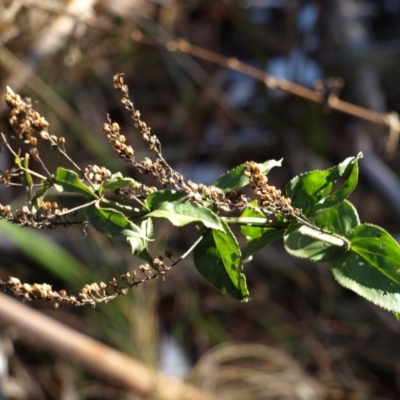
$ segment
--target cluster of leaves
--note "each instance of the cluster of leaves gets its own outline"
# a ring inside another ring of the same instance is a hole
[[[129,243],[132,253],[144,261],[138,268],[142,275],[133,272],[122,276],[120,281],[114,278],[108,283],[87,285],[77,298],[39,284],[27,285],[14,278],[2,283],[4,287],[27,299],[39,298],[49,300],[55,304],[66,303],[74,305],[94,304],[107,301],[150,279],[163,275],[191,252],[199,273],[220,291],[241,301],[246,301],[250,298],[243,269],[243,260],[248,259],[256,252],[282,238],[287,252],[294,256],[317,262],[331,262],[333,274],[339,283],[378,305],[400,314],[400,248],[396,241],[380,227],[368,224],[361,224],[356,210],[347,198],[356,186],[358,178],[358,161],[362,155],[351,157],[334,167],[323,171],[314,171],[294,177],[287,185],[285,195],[268,183],[267,174],[272,168],[281,166],[281,161],[271,160],[261,164],[247,162],[226,173],[210,186],[187,181],[164,160],[158,138],[153,135],[130,100],[122,73],[114,76],[114,87],[121,93],[121,101],[155,159],[147,157],[139,161],[135,157],[135,152],[121,133],[119,125],[108,118],[104,130],[112,148],[120,158],[129,163],[141,173],[153,177],[158,186],[150,187],[118,172],[113,174],[104,167],[90,165],[82,169],[70,158],[65,149],[65,139],[49,134],[47,121],[32,109],[30,102],[8,90],[6,101],[11,110],[10,123],[14,130],[14,135],[2,135],[3,143],[14,156],[15,164],[11,169],[0,173],[0,182],[6,185],[18,184],[26,188],[28,195],[27,205],[13,213],[9,205],[0,205],[0,217],[18,225],[41,229],[76,224],[89,225],[110,238],[123,237]],[[151,257],[148,244],[155,239],[153,218],[165,218],[178,228],[191,223],[199,224],[198,237],[186,253],[174,261],[171,254],[167,249],[164,256]],[[46,142],[72,165],[72,169],[60,167],[52,174],[41,161],[38,145],[39,141]],[[48,201],[47,197],[54,189],[59,192],[67,192],[80,196],[79,206],[59,209],[57,203]],[[241,249],[231,228],[232,224],[239,224],[247,244]],[[29,147],[24,158],[11,147],[12,140],[20,140]],[[30,157],[38,162],[44,170],[45,176],[29,168]]]

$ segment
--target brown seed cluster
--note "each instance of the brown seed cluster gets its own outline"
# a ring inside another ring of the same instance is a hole
[[[147,198],[148,195],[157,191],[157,187],[151,187],[140,183],[136,183],[138,184],[126,186],[122,188],[117,190],[117,193],[122,197],[120,198],[133,200],[136,198]]]
[[[120,133],[120,127],[116,122],[112,122],[109,116],[107,116],[107,122],[103,126],[103,131],[106,132],[108,141],[111,143],[112,148],[116,151],[119,156],[126,161],[135,162],[133,147],[125,143],[126,139],[125,136]]]
[[[124,82],[124,78],[123,74],[116,74],[113,78],[114,88],[118,90],[121,94],[121,102],[124,106],[127,112],[131,115],[134,125],[140,133],[143,139],[147,144],[149,150],[155,153],[157,157],[155,161],[147,157],[139,163],[133,164],[140,171],[153,177],[164,187],[171,187],[179,191],[185,192],[189,201],[194,201],[200,203],[206,200],[216,206],[219,210],[227,212],[234,210],[244,210],[248,204],[248,198],[239,192],[233,191],[226,193],[222,190],[218,188],[195,183],[189,180],[185,182],[183,176],[169,166],[162,156],[161,151],[161,145],[157,137],[151,134],[150,128],[141,118],[140,112],[135,109],[133,102],[129,98],[128,87]],[[120,153],[120,148],[113,143],[113,147]],[[109,121],[107,128],[109,130],[110,123]]]
[[[147,281],[155,279],[162,275],[173,267],[164,264],[161,257],[154,259],[154,264],[159,268],[158,272],[151,269],[151,267],[147,264],[140,266],[138,271],[129,272],[120,276],[121,282],[113,277],[108,283],[103,282],[87,284],[84,286],[78,296],[71,296],[64,290],[57,291],[53,290],[51,285],[45,283],[41,284],[35,283],[33,284],[23,283],[17,278],[11,277],[5,282],[0,279],[0,286],[11,292],[16,296],[28,301],[39,300],[49,301],[55,307],[62,305],[82,306],[87,305],[94,307],[99,303],[106,303],[120,295],[126,295],[130,289],[135,287]]]
[[[155,135],[151,135],[151,128],[147,126],[145,122],[141,120],[141,116],[139,110],[136,110],[133,103],[129,97],[129,90],[128,86],[124,82],[124,74],[116,74],[113,79],[114,88],[121,93],[121,102],[124,106],[126,110],[131,116],[135,127],[141,134],[143,139],[148,145],[150,151],[158,151],[161,147],[160,143],[158,139]]]
[[[273,186],[269,186],[267,177],[261,173],[259,166],[253,162],[247,162],[245,174],[250,180],[251,187],[257,196],[258,205],[263,213],[268,214],[274,213],[272,214],[280,213],[286,216],[296,216],[300,215],[300,210],[292,207],[290,199],[283,196],[280,190],[278,190]]]
[[[23,206],[21,210],[16,210],[14,215],[9,205],[4,206],[0,204],[0,219],[5,219],[10,222],[25,227],[30,227],[35,229],[54,228],[59,225],[68,226],[73,222],[64,218],[63,214],[67,214],[68,209],[64,208],[60,210],[56,202],[48,202],[41,201],[38,208]]]
[[[43,284],[33,283],[35,284],[22,283],[19,279],[14,277],[10,277],[8,281],[4,282],[0,280],[0,285],[6,289],[12,292],[16,297],[20,297],[24,299],[29,301],[36,300],[43,300],[51,302],[56,308],[63,303],[73,304],[77,302],[76,298],[70,298],[66,301],[67,297],[66,292],[62,290],[58,292],[53,290],[51,286],[45,283]]]
[[[45,118],[32,108],[32,104],[30,98],[22,99],[19,95],[14,93],[11,88],[7,87],[7,92],[5,96],[5,100],[10,109],[10,115],[9,122],[13,129],[16,137],[21,140],[26,144],[30,146],[30,151],[33,157],[38,160],[39,156],[37,148],[38,140],[41,140],[50,144],[51,148],[59,151],[65,155],[64,144],[65,146],[65,138],[49,134],[48,130],[49,124]]]
[[[20,175],[19,171],[18,173],[18,168],[15,167],[5,171],[4,172],[0,171],[0,184],[1,184],[5,186],[10,186],[12,183],[13,178],[21,176]]]
[[[88,165],[84,170],[84,175],[93,183],[99,183],[99,184],[111,178],[112,174],[108,169],[103,166],[99,167],[98,165]]]
[[[33,110],[31,102],[29,99],[23,100],[20,96],[16,94],[7,86],[7,92],[5,96],[5,100],[11,111],[9,121],[17,137],[22,140],[27,144],[36,145],[36,136],[42,132],[47,132],[49,124],[39,113]]]
[[[209,202],[217,207],[220,211],[229,212],[235,210],[243,211],[248,205],[248,198],[244,194],[239,191],[234,191],[234,190],[226,192],[219,188],[202,184],[197,184],[188,179],[187,184],[183,183],[182,188],[187,194],[190,201],[195,201],[199,202],[204,201]]]
[[[151,134],[151,129],[141,118],[139,110],[136,110],[133,103],[129,97],[129,88],[124,82],[124,74],[116,74],[113,78],[114,88],[120,92],[121,96],[121,102],[131,117],[134,125],[141,135],[142,139],[146,142],[149,151],[153,152],[156,156],[156,160],[154,161],[147,157],[140,162],[135,163],[133,158],[128,158],[138,170],[153,177],[164,187],[169,186],[180,190],[180,186],[183,182],[183,178],[181,174],[172,169],[164,159],[161,152],[161,144],[157,136]],[[119,151],[118,147],[112,142],[113,147],[118,153]],[[123,154],[119,153],[123,159]],[[110,120],[107,124],[110,125]]]

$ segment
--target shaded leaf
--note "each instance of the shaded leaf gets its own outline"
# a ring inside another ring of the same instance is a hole
[[[202,276],[221,292],[241,301],[245,301],[249,300],[249,294],[247,288],[245,276],[242,272],[242,259],[239,247],[235,237],[227,225],[226,232],[214,230],[208,230],[204,233],[203,238],[194,251],[193,256],[196,268]]]
[[[126,238],[130,241],[136,238],[140,238],[145,240],[149,240],[143,233],[141,229],[126,218],[124,214],[112,208],[102,208],[96,203],[85,208],[86,215],[90,224],[101,233],[109,237],[115,237],[122,236]]]

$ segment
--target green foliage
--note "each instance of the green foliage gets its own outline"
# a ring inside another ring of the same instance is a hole
[[[172,191],[159,191],[150,195],[146,200],[146,204],[151,211],[147,215],[147,217],[166,218],[174,225],[180,227],[196,221],[203,223],[207,227],[213,229],[224,231],[224,228],[220,219],[209,209],[201,205],[186,198],[184,194]]]
[[[242,271],[242,256],[237,241],[235,237],[227,225],[225,225],[225,232],[221,232],[217,230],[206,230],[200,242],[196,247],[193,254],[195,265],[200,274],[214,286],[223,293],[242,301],[249,301],[249,293],[247,289],[245,277]]]
[[[358,159],[362,157],[360,153],[357,157],[352,157],[348,158],[340,164],[334,167],[324,171],[314,171],[302,174],[293,178],[286,187],[287,196],[292,199],[292,203],[297,207],[302,209],[303,214],[310,217],[329,209],[335,205],[343,201],[353,190],[357,184],[358,176]],[[340,178],[343,182],[337,182]]]
[[[192,252],[197,271],[218,290],[242,302],[250,299],[242,261],[281,238],[286,250],[292,256],[316,262],[330,262],[337,281],[375,304],[395,313],[400,313],[400,245],[381,227],[360,223],[356,208],[347,200],[358,181],[358,160],[363,156],[350,157],[334,167],[321,171],[313,171],[296,176],[286,186],[286,196],[269,184],[266,176],[272,168],[281,166],[281,161],[272,160],[259,164],[250,161],[224,173],[211,187],[191,182],[172,169],[163,158],[159,141],[150,131],[129,99],[122,75],[115,75],[114,87],[121,92],[122,101],[151,152],[157,156],[154,162],[148,157],[137,163],[135,153],[120,131],[119,125],[108,119],[104,129],[111,146],[124,161],[128,162],[140,172],[154,178],[160,187],[149,187],[120,173],[113,174],[103,167],[91,166],[81,170],[66,153],[63,146],[65,140],[48,134],[46,121],[39,120],[41,126],[40,137],[66,158],[76,170],[58,167],[54,173],[43,176],[29,169],[29,154],[22,158],[11,147],[3,134],[3,143],[14,156],[14,173],[1,176],[3,183],[10,184],[13,177],[18,176],[22,187],[28,191],[28,205],[13,215],[9,206],[0,205],[0,217],[18,225],[39,228],[63,226],[80,223],[85,227],[89,224],[102,234],[111,238],[123,237],[129,244],[133,254],[147,263],[139,267],[142,277],[129,273],[120,277],[127,285],[121,286],[115,278],[107,284],[88,286],[79,300],[61,295],[45,294],[55,302],[65,301],[77,305],[107,301],[150,279],[165,273]],[[148,244],[158,238],[153,225],[154,219],[165,219],[178,228],[190,224],[197,224],[198,238],[185,254],[175,261],[169,251],[165,250],[165,256],[153,257]],[[56,202],[45,201],[51,187],[79,198],[79,206],[69,209],[59,210]],[[9,89],[6,100],[14,114],[27,119],[28,112],[20,115],[21,111],[30,108]],[[230,225],[239,224],[246,244],[241,249]],[[30,299],[35,293],[23,291],[24,285],[13,287],[12,280],[9,287],[18,295]],[[76,274],[76,269],[64,265],[65,270],[59,276]],[[15,126],[17,137],[23,139],[27,132]],[[30,141],[32,154],[38,155],[36,141]],[[38,121],[32,118],[25,126],[32,126]],[[252,193],[251,197],[241,191],[245,189]],[[37,131],[28,132],[32,136]]]
[[[245,169],[246,171],[246,166],[243,164],[235,168],[222,175],[218,180],[214,182],[213,186],[217,187],[225,191],[236,190],[242,189],[244,187],[249,184],[249,178],[244,175]],[[282,163],[282,160],[270,160],[258,165],[262,174],[266,174],[274,167],[280,167]]]

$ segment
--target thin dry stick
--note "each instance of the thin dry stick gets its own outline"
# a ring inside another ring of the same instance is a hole
[[[0,294],[0,324],[15,327],[21,336],[46,350],[71,360],[77,361],[93,372],[104,378],[119,385],[127,390],[136,392],[147,398],[154,394],[156,399],[165,400],[219,400],[216,396],[173,378],[168,377],[138,361],[124,354],[62,324],[1,293]]]
[[[324,93],[294,83],[282,78],[277,78],[270,75],[259,69],[255,68],[240,61],[235,58],[229,58],[208,50],[191,44],[183,39],[164,41],[155,41],[144,35],[139,31],[134,31],[131,36],[133,41],[149,45],[161,46],[172,52],[182,52],[244,74],[262,82],[271,90],[280,90],[313,102],[325,105],[325,100]],[[390,129],[400,133],[400,122],[392,118],[390,113],[379,113],[336,98],[335,101],[329,102],[329,108],[367,121],[373,123],[386,129]]]
[[[328,107],[329,109],[338,111],[367,121],[389,130],[391,135],[400,133],[400,121],[396,112],[384,113],[378,113],[369,109],[341,100],[336,97],[331,101],[325,97],[323,92],[305,87],[294,83],[282,78],[277,78],[232,57],[226,57],[206,49],[191,44],[184,39],[167,40],[163,39],[156,40],[138,30],[136,30],[129,35],[134,42],[155,46],[163,47],[169,51],[174,52],[178,51],[222,66],[251,77],[264,83],[269,89],[274,90],[278,89],[299,97]],[[65,10],[60,10],[44,6],[35,2],[29,2],[30,6],[39,8],[60,15],[72,16],[78,21],[94,29],[100,30],[121,38],[125,38],[129,37],[128,31],[108,24],[104,25],[96,20],[92,21],[84,19]],[[392,138],[388,138],[393,142],[398,142]],[[388,148],[389,152],[394,150]]]

